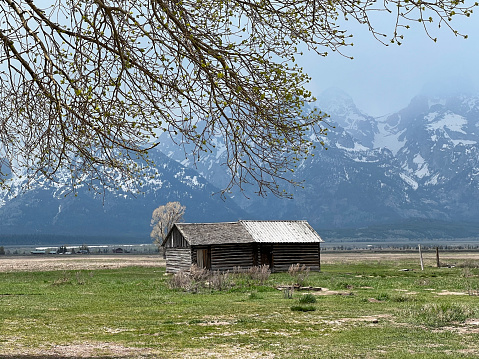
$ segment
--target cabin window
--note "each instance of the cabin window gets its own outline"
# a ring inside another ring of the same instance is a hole
[[[211,269],[211,250],[209,246],[208,248],[198,249],[197,250],[197,266],[201,268],[210,269]]]

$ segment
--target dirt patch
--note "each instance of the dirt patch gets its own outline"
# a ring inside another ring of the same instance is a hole
[[[392,317],[392,315],[386,314],[379,314],[381,315],[371,316],[364,316],[353,318],[343,318],[331,321],[327,321],[328,324],[332,324],[334,325],[348,323],[361,323],[359,322],[367,323],[376,324],[380,321],[385,320],[390,320]]]
[[[126,255],[84,255],[80,256],[76,255],[68,256],[64,255],[46,256],[37,256],[0,257],[0,272],[33,271],[75,270],[111,269],[131,266],[154,267],[165,267],[165,260],[159,255]]]
[[[75,343],[67,345],[44,344],[40,347],[36,348],[26,347],[15,347],[2,353],[2,358],[26,358],[30,357],[41,358],[100,358],[130,358],[135,359],[151,357],[152,354],[156,354],[149,348],[138,348],[126,347],[115,343],[93,342],[79,344]]]
[[[468,295],[467,293],[461,292],[453,292],[446,290],[442,290],[442,291],[435,294],[440,295]]]
[[[321,291],[315,291],[310,293],[317,296],[340,295],[345,295],[345,296],[349,295],[353,295],[354,294],[350,291],[340,291],[330,290],[327,288],[322,288]]]
[[[187,359],[211,358],[232,359],[255,359],[257,358],[272,359],[276,357],[273,353],[264,351],[258,351],[253,348],[249,346],[233,346],[219,345],[214,348],[208,349],[193,349],[179,353],[177,357]]]

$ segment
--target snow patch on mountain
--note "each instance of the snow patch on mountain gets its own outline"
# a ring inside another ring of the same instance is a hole
[[[399,175],[402,180],[407,184],[414,190],[416,190],[419,188],[419,184],[412,178],[404,173],[400,173]]]
[[[425,161],[425,160],[420,154],[416,154],[413,159],[413,164],[414,162],[417,166],[417,170],[413,174],[418,178],[422,179],[422,178],[430,175],[429,168],[428,170],[428,165]]]
[[[432,131],[441,129],[444,130],[448,129],[453,132],[459,132],[457,133],[468,134],[462,128],[467,125],[467,120],[462,116],[449,111],[439,117],[437,112],[429,113],[425,118],[429,124],[425,126],[427,129]]]
[[[455,140],[451,139],[451,140],[454,145],[454,146],[461,145],[473,145],[477,144],[477,141],[469,140],[461,140],[463,139]]]
[[[385,122],[378,122],[378,132],[374,134],[374,139],[373,144],[374,148],[387,148],[396,156],[399,150],[403,147],[405,143],[405,139],[399,140],[406,130],[406,129],[400,131],[393,127],[393,128]]]
[[[354,146],[352,148],[343,146],[341,144],[337,143],[335,145],[336,148],[350,152],[365,151],[369,150],[368,148],[356,142],[354,142]]]
[[[438,184],[438,182],[439,174],[436,174],[433,176],[427,181],[425,183],[426,186],[433,186]]]

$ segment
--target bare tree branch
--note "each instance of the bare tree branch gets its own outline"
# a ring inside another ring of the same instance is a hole
[[[182,222],[186,207],[181,205],[179,202],[169,202],[165,205],[160,206],[153,211],[151,222],[152,230],[150,236],[153,240],[156,245],[161,246],[168,233],[175,223]]]
[[[277,0],[57,0],[47,7],[34,0],[0,0],[0,172],[0,184],[5,185],[8,171],[24,171],[31,177],[42,175],[55,181],[59,168],[69,168],[73,186],[86,180],[98,180],[103,183],[115,183],[141,174],[141,166],[132,161],[138,157],[146,159],[147,150],[157,146],[160,133],[167,132],[176,143],[193,145],[193,156],[197,161],[214,147],[213,139],[220,136],[226,147],[226,165],[232,179],[224,191],[250,183],[257,184],[257,193],[283,195],[280,181],[289,181],[288,172],[308,155],[313,142],[327,133],[326,114],[317,111],[305,112],[305,105],[315,99],[305,87],[310,79],[295,62],[301,44],[324,57],[329,50],[341,52],[352,41],[341,19],[350,18],[368,27],[373,36],[383,43],[402,43],[403,31],[415,22],[422,24],[427,35],[432,38],[430,27],[433,22],[450,28],[456,35],[464,37],[451,27],[450,20],[455,16],[470,16],[474,5],[455,0],[431,2],[400,0],[378,2],[370,0]],[[393,15],[394,30],[389,39],[375,29],[370,14],[379,10]]]

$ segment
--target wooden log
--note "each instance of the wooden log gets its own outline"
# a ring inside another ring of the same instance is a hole
[[[166,253],[166,273],[175,273],[181,270],[189,270],[191,263],[191,250],[188,248],[167,248]]]

